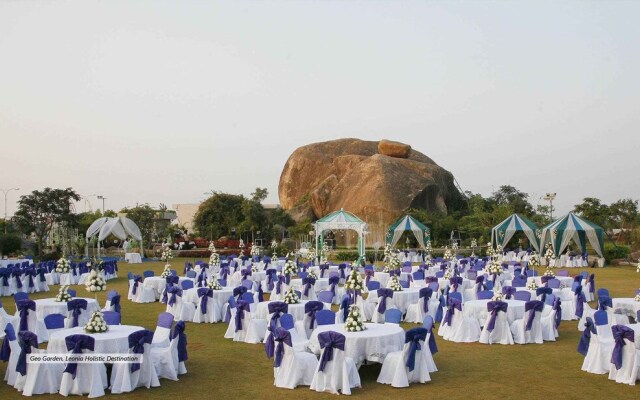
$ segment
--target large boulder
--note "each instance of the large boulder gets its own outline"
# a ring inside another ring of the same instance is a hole
[[[279,185],[280,205],[286,210],[296,209],[295,216],[308,215],[310,210],[318,218],[341,208],[353,213],[369,223],[371,227],[380,226],[380,230],[385,229],[409,208],[417,208],[446,213],[451,206],[459,206],[463,196],[455,187],[452,174],[439,166],[427,156],[402,143],[387,141],[378,142],[355,139],[342,139],[312,144],[298,148],[288,159],[281,174]],[[299,210],[307,210],[302,214]]]

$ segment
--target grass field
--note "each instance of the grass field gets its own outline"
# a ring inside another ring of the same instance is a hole
[[[563,321],[560,327],[560,336],[557,342],[546,342],[542,345],[515,345],[511,346],[452,343],[438,339],[439,352],[434,357],[439,371],[431,375],[432,381],[426,384],[415,384],[405,389],[396,389],[375,382],[380,369],[378,364],[364,366],[359,370],[363,388],[353,390],[351,395],[357,398],[388,399],[395,396],[437,399],[465,398],[472,399],[536,399],[545,398],[568,399],[640,399],[640,387],[617,384],[603,376],[585,373],[580,370],[583,358],[576,350],[580,335],[577,329],[577,321]],[[279,389],[273,386],[272,362],[266,358],[263,346],[235,342],[223,338],[226,324],[199,324],[187,323],[189,359],[187,363],[188,374],[180,376],[180,382],[161,380],[161,388],[143,389],[124,395],[112,395],[124,399],[178,398],[201,399],[306,399],[329,398],[330,394],[311,392],[308,387],[299,387],[295,390]],[[162,303],[136,304],[126,300],[128,270],[138,274],[147,269],[154,269],[159,276],[163,263],[152,262],[137,265],[119,264],[119,278],[108,282],[108,288],[124,294],[122,324],[140,325],[154,330],[157,316],[165,307]],[[596,286],[609,288],[612,297],[630,297],[640,285],[640,276],[632,266],[588,270],[596,273]],[[23,397],[16,390],[5,384],[0,384],[0,400]],[[53,286],[50,292],[30,295],[32,299],[53,297],[59,286]],[[11,298],[2,298],[6,311],[12,314],[16,309]],[[181,270],[185,259],[173,259],[174,269]],[[39,395],[41,399],[62,398],[58,395]],[[100,304],[104,304],[106,294],[98,295]],[[83,296],[84,287],[76,287],[79,296]],[[6,364],[0,364],[0,374],[4,375]],[[416,325],[402,324],[405,330]],[[582,269],[572,269],[571,274],[576,274]]]

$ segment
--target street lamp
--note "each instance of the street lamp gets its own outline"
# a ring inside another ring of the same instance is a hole
[[[545,200],[549,201],[550,205],[550,218],[552,222],[553,220],[553,207],[552,203],[553,201],[556,197],[556,193],[546,193],[546,194],[543,198],[543,200]]]
[[[105,200],[108,199],[101,195],[99,195],[98,194],[97,199],[102,200],[102,211],[104,217],[105,211]]]
[[[4,195],[4,232],[6,235],[7,231],[7,227],[8,223],[7,218],[7,196],[10,191],[15,190],[17,191],[21,189],[19,188],[12,188],[8,189],[0,189],[0,191],[2,191]]]

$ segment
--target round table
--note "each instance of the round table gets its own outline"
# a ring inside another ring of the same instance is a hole
[[[403,349],[405,336],[405,332],[399,325],[393,324],[377,324],[365,323],[366,329],[360,332],[347,332],[344,328],[344,324],[338,324],[322,325],[313,330],[307,347],[313,354],[321,354],[321,349],[318,340],[318,334],[322,332],[331,331],[335,331],[345,336],[345,356],[352,358],[358,366],[365,361],[382,363],[387,354],[395,351],[399,351]]]
[[[389,280],[390,278],[390,274],[385,272],[375,272],[373,277],[372,279],[380,282],[380,284],[382,288],[386,288]],[[408,281],[409,279],[408,277],[409,273],[405,272],[401,272],[399,279],[399,280]]]
[[[94,353],[114,353],[119,354],[128,353],[129,349],[128,336],[134,332],[145,328],[139,326],[119,325],[112,325],[107,332],[91,334],[85,332],[83,327],[79,327],[61,330],[55,332],[50,335],[47,349],[48,353],[68,353],[64,339],[68,336],[78,334],[82,334],[90,336],[95,339],[95,344]]]
[[[125,261],[128,263],[133,264],[137,264],[142,263],[141,253],[125,253]]]
[[[462,285],[459,285],[458,290],[458,292],[463,292],[464,290],[472,288],[475,284],[475,280],[472,280],[464,278],[463,279]],[[447,286],[451,286],[450,281],[450,279],[440,278],[438,278],[438,282],[439,286],[440,289],[444,289]]]
[[[304,308],[307,301],[302,299],[299,303],[295,304],[288,304],[288,314],[291,314],[295,321],[300,321],[304,320],[305,314]],[[268,304],[272,302],[269,301],[257,303],[256,314],[255,318],[264,320],[268,319],[269,313],[268,308]],[[324,304],[325,309],[329,309],[328,304]]]
[[[221,308],[229,301],[229,297],[233,295],[233,288],[224,288],[224,287],[220,290],[213,290],[213,299]],[[197,292],[198,288],[193,288],[183,291],[183,301],[190,302],[196,304],[200,301]]]
[[[481,326],[484,326],[488,315],[487,304],[490,300],[471,300],[464,303],[463,308],[463,317],[476,318]],[[518,300],[503,300],[508,304],[507,313],[507,319],[510,324],[517,319],[522,319],[525,314],[525,302]]]
[[[411,304],[417,303],[419,300],[419,294],[420,288],[403,288],[403,291],[393,291],[393,300],[396,306],[403,314],[406,313],[408,306]],[[371,291],[366,301],[371,301],[376,302],[378,297],[377,291]]]
[[[166,287],[166,278],[160,277],[158,276],[146,277],[143,282],[144,286],[150,287],[154,289],[156,295],[156,299],[160,299],[161,296]],[[187,277],[179,277],[179,285],[182,281],[189,280],[195,280]]]
[[[3,268],[9,266],[7,265],[12,265],[17,266],[15,265],[20,265],[24,262],[28,261],[30,266],[33,265],[33,260],[27,259],[0,259],[0,268]]]
[[[620,311],[624,314],[630,317],[637,318],[637,314],[640,309],[640,302],[634,300],[634,298],[613,298],[612,303],[614,311]]]
[[[320,291],[329,290],[329,279],[327,278],[317,278],[314,287],[315,293],[319,293]],[[292,279],[290,285],[292,287],[297,290],[302,291],[304,286],[302,283],[302,279]]]
[[[54,298],[47,298],[43,299],[34,300],[36,304],[36,314],[39,319],[43,319],[47,316],[51,314],[61,314],[66,317],[70,315],[67,307],[67,302],[56,302]],[[86,312],[90,314],[100,309],[98,302],[93,298],[82,298],[87,301],[87,308]],[[71,299],[78,299],[78,297],[75,297]]]

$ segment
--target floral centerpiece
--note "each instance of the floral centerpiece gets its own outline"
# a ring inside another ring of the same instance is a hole
[[[252,264],[251,267],[251,271],[252,273],[259,272],[259,268],[258,268],[257,264]]]
[[[425,249],[424,249],[427,254],[428,257],[426,258],[430,259],[431,257],[432,249],[432,245],[430,240],[427,240],[426,244],[425,245]]]
[[[107,286],[106,281],[102,275],[95,269],[92,269],[87,280],[85,284],[85,289],[89,292],[95,293],[96,292],[105,291]]]
[[[453,260],[454,257],[451,251],[448,246],[446,246],[444,251],[443,258],[444,260],[448,261]]]
[[[386,264],[385,272],[387,272],[395,270],[400,269],[401,265],[401,262],[397,254],[393,253],[392,253],[387,260],[387,266]]]
[[[95,311],[92,315],[88,323],[84,327],[85,332],[90,333],[102,333],[107,332],[109,328],[103,317],[103,313],[99,311]]]
[[[329,246],[325,243],[323,243],[322,252],[322,254],[320,258],[320,264],[324,264],[328,262],[328,258],[327,255],[329,254],[330,250]]]
[[[384,260],[388,261],[390,257],[393,253],[390,245],[387,243],[385,246],[383,253],[384,255]]]
[[[60,273],[66,273],[70,272],[71,266],[71,264],[69,260],[63,256],[57,261],[56,265],[55,272]]]
[[[167,244],[163,246],[163,248],[161,256],[161,261],[163,261],[167,263],[168,264],[173,257],[173,255],[171,247]]]
[[[444,273],[443,278],[447,280],[451,279],[452,276],[453,278],[453,272],[451,268],[447,268]]]
[[[362,291],[364,288],[364,281],[357,268],[353,268],[350,273],[347,277],[345,281],[345,290],[349,290]]]
[[[554,267],[555,265],[556,257],[552,247],[552,245],[549,241],[546,245],[546,250],[544,256],[545,260],[546,258],[548,268]]]
[[[294,260],[287,260],[284,265],[282,272],[285,275],[293,276],[297,275],[298,271],[298,268]]]
[[[477,248],[477,241],[476,239],[472,239],[470,245],[471,250],[472,248],[472,252],[471,256],[474,257],[475,255],[475,248]]]
[[[540,261],[538,255],[534,253],[530,255],[528,262],[528,266],[531,267],[535,268],[539,266],[540,265]]]
[[[308,261],[315,261],[315,260],[317,256],[315,250],[316,249],[311,248],[304,254],[304,258]]]
[[[492,258],[495,256],[495,251],[491,243],[487,243],[486,256]]]
[[[214,242],[215,241],[210,241],[208,248],[208,250],[212,253],[216,252],[216,248]]]
[[[363,320],[362,314],[358,306],[354,304],[350,306],[349,313],[345,322],[345,330],[349,332],[356,332],[365,331],[366,327]]]
[[[452,252],[454,256],[456,255],[459,248],[459,246],[457,242],[458,241],[454,241],[452,245]]]
[[[503,273],[503,268],[501,264],[494,260],[490,261],[486,268],[488,272],[489,273],[497,276]]]
[[[164,267],[162,274],[160,276],[161,278],[165,278],[169,276],[171,276],[171,266],[170,264],[166,264]]]
[[[553,277],[551,278],[555,277],[554,273],[551,269],[547,268],[544,273],[543,275],[549,277]]]
[[[494,291],[494,293],[492,297],[492,301],[502,301],[504,300],[504,296],[501,292],[497,291]]]
[[[634,299],[636,302],[640,302],[640,292],[639,290],[638,294],[635,295]]]
[[[56,303],[57,302],[69,302],[72,298],[70,294],[68,293],[69,285],[65,285],[60,288],[58,293],[55,298]]]
[[[318,280],[319,278],[315,272],[314,270],[310,270],[307,276],[309,278],[314,278],[312,279]]]
[[[212,279],[207,282],[208,287],[214,290],[221,290],[222,288],[220,284],[217,279]]]
[[[209,260],[209,265],[212,267],[216,267],[216,268],[220,266],[220,257],[218,253],[216,252],[215,251],[215,247],[214,250],[211,254]]]
[[[538,288],[538,286],[535,280],[531,280],[527,282],[526,287],[527,290],[537,290]]]
[[[278,246],[277,242],[274,238],[271,242],[271,248],[274,249]]]
[[[394,276],[390,278],[389,282],[388,287],[394,291],[402,291],[403,289],[397,276]]]
[[[240,238],[238,247],[239,247],[241,257],[243,254],[244,256],[244,251],[245,245],[243,240],[241,239]]]
[[[250,255],[253,257],[258,257],[262,254],[261,253],[262,250],[260,246],[253,244],[251,248]]]
[[[285,293],[283,301],[287,304],[297,304],[301,301],[300,300],[297,294],[293,288],[289,288],[289,290]]]

